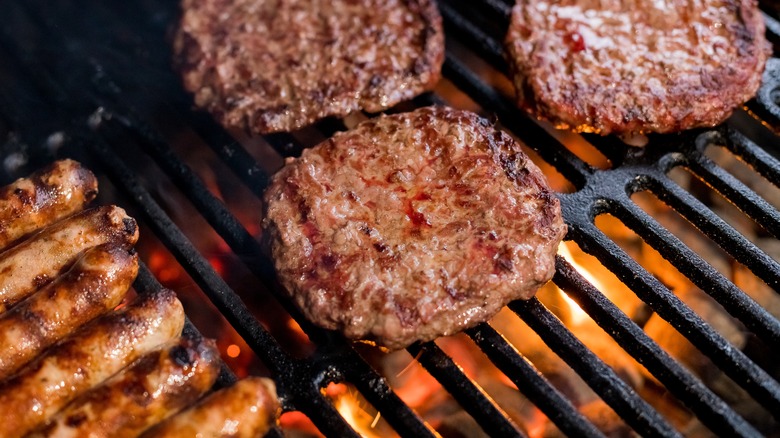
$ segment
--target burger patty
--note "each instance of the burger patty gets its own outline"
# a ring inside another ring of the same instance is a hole
[[[210,111],[226,126],[240,128],[256,133],[288,131],[303,127],[327,116],[342,116],[359,109],[376,113],[433,87],[439,78],[444,55],[444,40],[440,16],[433,0],[182,0],[183,15],[174,41],[175,63],[182,72],[185,88],[195,94],[195,104]]]
[[[758,89],[769,48],[764,36],[764,24],[755,0],[708,0],[700,1],[664,0],[602,1],[572,0],[557,1],[539,0],[517,0],[506,41],[520,105],[538,116],[548,119],[559,127],[604,134],[613,133],[628,135],[650,132],[667,133],[696,127],[713,126],[725,120],[735,108],[751,98]]]
[[[442,107],[426,107],[410,113],[377,117],[305,151],[300,158],[290,160],[274,177],[265,195],[264,231],[281,281],[306,316],[320,326],[343,331],[348,338],[373,340],[392,349],[454,333],[490,318],[512,299],[527,299],[554,274],[554,254],[567,229],[561,218],[560,204],[541,173],[512,138],[473,113]]]

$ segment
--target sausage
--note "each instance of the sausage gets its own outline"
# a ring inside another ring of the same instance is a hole
[[[99,318],[51,349],[0,386],[0,437],[15,438],[23,436],[39,426],[69,402],[107,379],[138,358],[179,336],[184,324],[184,312],[181,304],[172,291],[166,289],[154,294],[141,296],[130,305],[117,312]]]
[[[53,437],[60,438],[124,438],[136,437],[145,430],[198,399],[209,390],[216,380],[220,366],[219,353],[213,341],[182,338],[158,350],[146,355],[99,387],[87,393],[56,414],[48,424],[28,437],[33,438]]]
[[[89,321],[111,310],[119,304],[131,285],[138,271],[138,255],[113,243],[107,243],[87,251],[70,270],[0,317],[0,380],[5,379],[48,347]]]
[[[233,386],[214,393],[195,406],[174,416],[143,435],[143,438],[193,438],[197,437],[210,438],[224,437],[239,438],[251,438],[263,436],[274,424],[280,407],[277,398],[274,384],[270,379],[250,377],[238,382]]]
[[[85,211],[50,226],[34,236],[0,254],[0,313],[34,292],[49,282],[65,268],[75,262],[79,254],[86,249],[108,242],[115,242],[129,247],[138,240],[138,228],[135,220],[128,216],[122,208],[115,206],[103,206]]]
[[[57,161],[25,178],[20,179],[0,189],[0,251],[32,232],[81,210],[96,197],[98,191],[97,180],[93,174],[79,163],[72,160]]]

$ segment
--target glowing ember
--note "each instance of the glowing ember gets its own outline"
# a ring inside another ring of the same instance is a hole
[[[235,358],[239,356],[241,352],[241,350],[239,346],[235,344],[232,344],[227,347],[226,352],[227,355],[232,358]]]
[[[280,416],[279,423],[282,428],[287,431],[295,431],[296,435],[292,436],[324,437],[306,415],[298,411],[285,412]]]

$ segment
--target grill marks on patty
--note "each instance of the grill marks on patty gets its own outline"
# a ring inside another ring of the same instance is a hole
[[[371,339],[391,348],[400,348],[418,340],[428,340],[455,332],[489,318],[511,299],[528,298],[553,275],[555,250],[565,231],[557,198],[550,191],[543,176],[514,140],[471,112],[431,106],[410,113],[374,118],[303,153],[302,157],[291,161],[275,176],[265,196],[267,209],[264,224],[280,279],[309,319],[324,327],[342,330],[350,338]]]
[[[195,94],[195,104],[213,113],[224,125],[259,133],[295,130],[328,116],[342,116],[359,109],[378,112],[432,88],[439,79],[444,56],[444,41],[441,18],[433,0],[338,0],[334,1],[314,0],[182,0],[183,15],[174,41],[175,63],[181,71],[186,89]]]
[[[554,2],[546,0],[518,0],[513,12],[506,42],[520,106],[562,128],[570,128],[579,131],[630,135],[649,132],[667,133],[697,127],[713,126],[725,120],[733,110],[756,93],[769,51],[764,35],[764,24],[755,0],[657,1],[647,0],[619,1],[567,0]]]

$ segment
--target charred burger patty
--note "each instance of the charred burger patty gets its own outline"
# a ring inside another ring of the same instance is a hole
[[[212,112],[225,126],[240,128],[256,133],[288,131],[303,127],[327,116],[342,116],[361,108],[375,113],[432,88],[439,79],[444,55],[444,40],[440,16],[433,0],[274,0],[182,0],[183,15],[174,42],[175,61],[182,73],[186,89],[195,94],[195,104]]]
[[[559,201],[548,187],[541,172],[520,149],[516,141],[473,113],[442,107],[428,107],[408,113],[371,119],[303,153],[302,157],[290,161],[275,176],[266,193],[265,232],[280,279],[307,317],[323,327],[342,330],[349,338],[374,340],[392,349],[454,333],[488,319],[512,299],[529,298],[553,275],[555,251],[567,228],[562,222]]]
[[[518,0],[513,12],[506,43],[520,105],[538,116],[548,119],[560,127],[589,132],[631,134],[650,132],[664,133],[719,124],[737,107],[756,93],[769,51],[764,35],[764,24],[755,0],[658,1],[654,0],[623,1],[549,0]]]

